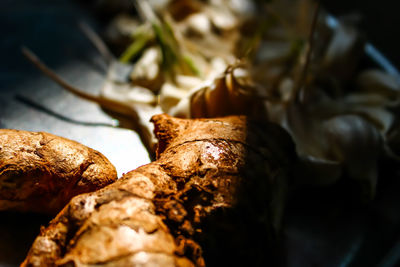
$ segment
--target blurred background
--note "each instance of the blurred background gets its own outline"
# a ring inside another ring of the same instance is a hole
[[[321,1],[325,7],[336,16],[340,16],[352,14],[359,14],[361,17],[361,23],[360,27],[364,30],[368,40],[381,50],[381,52],[385,55],[399,68],[400,64],[400,50],[398,49],[400,46],[400,31],[399,27],[400,23],[400,17],[397,12],[400,7],[399,1],[391,0],[376,1],[370,0],[334,1],[326,1]]]

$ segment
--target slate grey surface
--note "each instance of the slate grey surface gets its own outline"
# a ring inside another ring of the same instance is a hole
[[[1,0],[0,5],[0,23],[2,30],[2,36],[0,42],[0,127],[34,131],[44,131],[75,140],[99,151],[109,158],[116,167],[120,175],[150,161],[148,154],[136,133],[128,129],[120,129],[104,126],[88,126],[83,124],[68,122],[34,107],[21,100],[27,99],[69,119],[87,123],[100,123],[113,125],[114,119],[95,104],[80,99],[65,91],[44,76],[23,57],[20,51],[22,45],[27,46],[60,75],[75,86],[94,93],[98,92],[102,85],[106,67],[99,55],[77,26],[78,21],[84,20],[96,28],[96,23],[90,15],[74,2],[65,0]],[[0,213],[0,266],[16,266],[23,260],[30,245],[39,231],[40,225],[45,225],[50,218],[30,214],[23,215]]]
[[[31,63],[22,56],[20,49],[22,45],[26,46],[36,53],[45,63],[55,70],[63,78],[75,86],[92,93],[98,93],[103,83],[106,67],[103,61],[92,45],[82,33],[77,25],[78,21],[85,21],[96,27],[94,20],[74,2],[63,0],[54,1],[37,0],[33,1],[9,1],[0,5],[1,9],[0,23],[5,31],[0,44],[0,55],[2,64],[0,64],[0,127],[36,131],[46,131],[75,140],[98,150],[107,156],[117,168],[120,174],[148,162],[149,158],[136,133],[130,130],[120,129],[104,126],[88,126],[84,124],[107,124],[111,126],[115,123],[115,119],[102,110],[98,105],[81,99],[65,91],[38,71]],[[40,105],[77,123],[66,121],[32,106],[29,101]]]

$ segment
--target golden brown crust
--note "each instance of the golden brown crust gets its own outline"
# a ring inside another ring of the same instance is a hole
[[[33,132],[5,129],[0,129],[0,210],[30,211],[44,213],[55,214],[61,210],[73,196],[86,192],[94,191],[111,183],[117,179],[117,174],[114,166],[100,153],[74,141],[43,132]]]
[[[38,237],[35,241],[22,266],[50,266],[68,264],[75,266],[103,265],[107,266],[204,266],[206,262],[216,266],[248,263],[249,267],[270,261],[271,234],[273,212],[270,206],[273,201],[277,201],[272,192],[279,187],[284,187],[286,179],[285,166],[290,160],[293,147],[286,134],[270,125],[258,129],[251,126],[245,117],[231,117],[207,120],[189,120],[172,118],[166,115],[156,115],[153,119],[156,135],[159,139],[158,159],[126,174],[116,182],[98,191],[75,197]],[[271,142],[280,143],[288,149],[275,159],[272,157],[277,153]],[[266,138],[274,141],[262,140]]]

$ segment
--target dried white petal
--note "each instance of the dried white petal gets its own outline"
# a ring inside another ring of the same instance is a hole
[[[356,82],[358,90],[359,88],[363,92],[369,92],[383,95],[389,97],[394,97],[398,98],[400,91],[400,81],[395,77],[381,70],[375,69],[370,69],[360,73],[357,77]]]
[[[141,79],[149,81],[155,81],[160,74],[160,65],[162,58],[160,50],[157,48],[153,47],[147,49],[142,56],[134,66],[131,76],[132,81]]]
[[[352,115],[341,115],[333,118],[323,123],[323,125],[325,132],[330,144],[331,153],[339,160],[343,162],[348,176],[353,179],[359,180],[364,186],[364,193],[370,197],[374,197],[377,178],[377,161],[382,149],[382,139],[380,134],[374,126],[364,119],[358,116]]]
[[[196,13],[191,15],[186,19],[189,29],[190,29],[195,32],[200,34],[205,35],[211,32],[211,24],[209,18],[203,13]]]

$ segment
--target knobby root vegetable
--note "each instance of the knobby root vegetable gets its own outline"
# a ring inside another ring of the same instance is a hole
[[[278,225],[287,185],[287,173],[294,154],[294,147],[288,135],[279,127],[271,124],[251,123],[245,116],[235,116],[223,118],[190,120],[173,118],[167,115],[157,115],[152,118],[158,143],[156,161],[138,168],[124,175],[116,182],[100,190],[75,197],[41,233],[34,242],[22,266],[51,266],[55,265],[82,266],[191,266],[214,266],[227,265],[260,266],[271,262],[271,256],[274,245],[274,227]]]
[[[44,213],[55,215],[68,203],[71,198],[79,194],[94,191],[111,183],[117,179],[117,174],[115,168],[102,154],[79,143],[44,132],[33,132],[5,129],[0,129],[0,210],[26,211]]]

